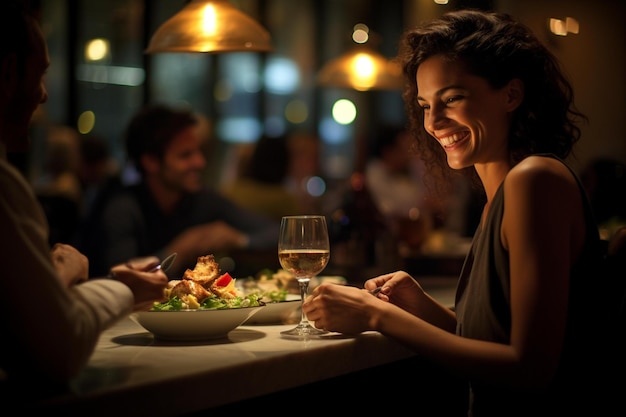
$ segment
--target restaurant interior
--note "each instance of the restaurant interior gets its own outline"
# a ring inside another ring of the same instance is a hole
[[[332,240],[331,260],[324,274],[329,277],[343,277],[356,286],[375,274],[403,268],[423,279],[426,288],[452,306],[454,288],[476,221],[474,210],[481,197],[465,192],[456,222],[443,215],[429,220],[407,214],[400,228],[421,236],[416,242],[394,233],[373,233],[376,214],[361,180],[371,151],[373,132],[381,125],[403,125],[406,121],[398,68],[393,61],[401,33],[417,23],[454,9],[474,8],[507,12],[528,25],[561,61],[573,83],[577,105],[590,119],[582,128],[582,140],[568,162],[581,174],[595,161],[609,159],[621,166],[620,189],[614,189],[614,201],[625,196],[626,136],[626,23],[626,3],[621,0],[248,0],[213,1],[249,19],[230,30],[249,37],[235,46],[198,43],[175,50],[176,34],[157,41],[156,36],[174,16],[198,1],[174,0],[36,0],[52,63],[45,78],[49,99],[37,109],[32,124],[33,150],[29,155],[11,155],[34,185],[45,175],[51,137],[69,128],[83,137],[95,136],[104,140],[109,151],[111,168],[130,184],[136,179],[136,172],[126,163],[122,138],[129,119],[145,104],[161,103],[192,108],[206,123],[210,146],[205,184],[218,188],[234,180],[247,151],[263,136],[300,135],[316,138],[315,171],[308,174],[302,186],[312,210],[328,216]],[[228,253],[223,260],[235,261],[234,275],[243,276],[262,268],[279,268],[275,250],[270,253]],[[347,63],[358,53],[366,53],[378,73],[363,80]],[[356,372],[350,380],[341,379],[334,385],[307,385],[307,390],[289,395],[316,395],[315,389],[343,390],[347,384],[365,384]],[[103,409],[96,413],[88,401],[76,408],[98,415],[113,407],[107,397],[96,397]],[[173,415],[179,413],[144,404],[144,415]],[[104,384],[116,385],[128,370],[120,365]],[[147,390],[135,400],[124,393],[111,398],[139,402],[160,392]],[[260,395],[287,388],[272,381],[266,388],[254,387]],[[415,388],[432,392],[451,381],[443,380]],[[206,408],[206,403],[185,396],[189,410]],[[144,342],[120,336],[116,339],[140,350]],[[353,354],[351,346],[336,351],[337,363]],[[291,377],[299,383],[309,383],[317,373],[311,366],[305,367],[312,377]],[[395,368],[367,378],[385,377],[402,371],[402,360]],[[82,379],[83,387],[91,390],[95,373]],[[226,380],[247,390],[245,382],[227,375]],[[373,339],[365,344],[373,351],[383,342]],[[379,364],[373,358],[363,358],[366,367]],[[411,357],[396,347],[399,353],[393,359]],[[228,393],[226,399],[240,400],[236,393]],[[193,383],[195,376],[190,371],[187,382]],[[348,216],[352,229],[343,228]]]
[[[45,78],[50,99],[37,110],[32,124],[33,152],[15,158],[35,185],[45,175],[51,137],[69,128],[83,136],[97,136],[107,143],[112,169],[118,171],[124,181],[133,182],[137,175],[126,162],[121,136],[131,116],[148,102],[191,107],[206,123],[211,142],[205,179],[208,186],[220,187],[233,181],[248,149],[262,136],[303,135],[317,139],[315,170],[307,174],[300,187],[312,210],[327,215],[336,236],[328,274],[364,277],[398,265],[425,275],[456,275],[476,221],[475,208],[481,197],[465,194],[456,205],[456,222],[441,214],[433,224],[406,220],[405,224],[424,236],[411,243],[400,236],[371,235],[373,216],[349,211],[364,197],[359,189],[376,127],[383,125],[403,125],[405,120],[398,69],[393,62],[401,32],[416,23],[453,9],[470,7],[508,12],[529,25],[559,58],[573,81],[577,106],[590,118],[582,127],[583,137],[569,163],[580,172],[598,159],[610,159],[623,167],[626,160],[625,119],[625,5],[619,0],[594,1],[540,0],[297,0],[235,0],[218,3],[248,20],[228,29],[249,37],[249,45],[198,45],[170,48],[156,37],[168,21],[196,2],[175,0],[37,0],[52,63]],[[371,58],[377,75],[355,81],[349,62],[360,52]],[[279,266],[274,254],[244,262],[241,253],[239,274],[253,274],[254,268]],[[350,231],[345,230],[345,218],[352,215]]]

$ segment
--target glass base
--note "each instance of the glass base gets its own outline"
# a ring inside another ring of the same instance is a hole
[[[295,328],[281,332],[281,335],[291,338],[313,338],[328,334],[329,332],[314,327],[308,323],[299,323]]]

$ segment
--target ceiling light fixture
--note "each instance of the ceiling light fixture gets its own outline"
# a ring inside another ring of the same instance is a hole
[[[210,53],[247,51],[256,52],[266,52],[272,50],[269,33],[257,22],[249,16],[233,6],[226,0],[191,0],[183,9],[161,25],[153,35],[145,52],[149,54],[155,53],[172,52]]]
[[[568,33],[577,34],[579,33],[579,24],[577,20],[571,17],[567,17],[564,19],[550,18],[548,24],[550,31],[554,34],[560,36],[567,36]]]
[[[358,44],[349,51],[325,64],[318,74],[317,81],[320,86],[350,88],[360,91],[375,90],[401,90],[403,83],[401,68],[397,63],[388,59],[374,51],[367,43],[370,37],[367,25],[359,24],[354,27],[352,39]]]

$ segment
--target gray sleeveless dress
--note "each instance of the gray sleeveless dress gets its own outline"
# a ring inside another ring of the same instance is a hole
[[[567,409],[580,411],[587,406],[586,401],[591,389],[597,387],[598,380],[592,381],[590,372],[598,371],[598,346],[596,332],[601,332],[599,324],[600,320],[590,301],[590,288],[593,284],[594,270],[597,266],[599,238],[597,229],[590,208],[585,200],[585,209],[587,225],[587,241],[583,252],[572,271],[566,339],[558,373],[548,390],[542,391],[519,391],[498,384],[494,385],[480,381],[470,381],[470,416],[496,415],[500,416],[523,415],[567,415]],[[504,249],[500,237],[500,228],[504,211],[504,189],[502,184],[494,197],[485,225],[479,226],[474,236],[472,245],[461,272],[456,295],[455,307],[457,318],[457,334],[468,338],[509,344],[511,329],[510,281],[508,252]],[[578,181],[583,194],[582,184]]]

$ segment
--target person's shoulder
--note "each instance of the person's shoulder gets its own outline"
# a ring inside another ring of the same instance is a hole
[[[549,205],[556,208],[565,206],[574,207],[580,207],[581,193],[578,183],[574,174],[562,160],[548,156],[528,156],[511,169],[504,181],[505,197],[511,205],[537,207],[541,206],[545,208]]]
[[[524,159],[512,168],[507,176],[506,181],[510,184],[516,186],[545,187],[556,187],[569,185],[572,186],[577,184],[573,173],[567,165],[560,159],[546,155],[533,155]]]
[[[0,158],[0,190],[3,190],[0,194],[0,208],[2,212],[2,216],[5,221],[11,217],[6,214],[11,213],[17,216],[35,216],[44,215],[33,188],[24,176],[20,173],[16,167],[5,161]]]
[[[16,168],[8,162],[0,159],[0,186],[3,191],[2,196],[11,196],[15,193],[22,193],[29,190],[28,184],[24,178]]]

